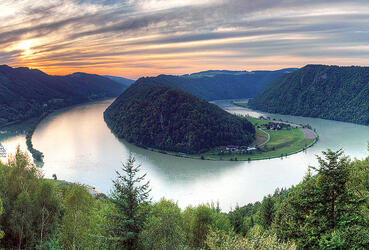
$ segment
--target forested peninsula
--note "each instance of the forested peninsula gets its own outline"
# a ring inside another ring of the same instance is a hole
[[[139,146],[177,152],[181,152],[191,154],[205,152],[214,147],[225,145],[230,145],[247,146],[254,140],[255,130],[254,126],[248,121],[240,118],[227,112],[216,106],[180,90],[158,84],[150,78],[141,78],[113,102],[104,113],[104,117],[107,124],[115,135]]]
[[[354,66],[348,67],[317,65],[308,65],[298,70],[285,75],[269,85],[254,98],[249,101],[249,107],[272,113],[276,113],[312,117],[317,117],[327,119],[350,122],[367,125],[369,125],[369,67],[362,67]]]

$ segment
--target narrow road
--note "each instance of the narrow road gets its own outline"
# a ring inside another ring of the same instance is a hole
[[[266,134],[268,138],[267,139],[266,141],[259,145],[256,145],[260,147],[264,145],[270,141],[270,134],[264,131],[263,129],[259,128],[258,127],[259,130]]]
[[[304,133],[304,137],[307,139],[315,139],[316,137],[315,132],[308,128],[301,128],[302,132]]]

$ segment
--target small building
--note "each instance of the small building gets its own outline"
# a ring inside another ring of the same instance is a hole
[[[282,125],[280,123],[276,122],[267,122],[269,123],[265,125],[268,130],[280,130],[282,129]]]
[[[232,145],[228,145],[227,147],[226,145],[226,150],[229,151],[234,152],[238,151],[240,147],[238,146]]]

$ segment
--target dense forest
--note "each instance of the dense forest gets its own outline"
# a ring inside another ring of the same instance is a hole
[[[235,99],[240,98],[250,98],[255,96],[266,86],[277,78],[295,70],[291,68],[292,69],[285,69],[274,71],[254,71],[250,72],[246,71],[207,71],[186,75],[179,76],[165,75],[158,75],[160,76],[150,78],[150,82],[155,82],[160,85],[170,86],[184,91],[205,100]]]
[[[317,117],[327,119],[351,122],[360,124],[369,125],[369,67],[359,67],[355,66],[347,67],[316,65],[308,65],[292,73],[287,74],[268,86],[253,99],[249,103],[250,107],[268,112],[302,116]]]
[[[151,78],[141,78],[129,88],[111,104],[104,113],[104,118],[108,125],[115,135],[139,146],[147,147],[171,151],[182,152],[191,154],[204,152],[217,146],[229,145],[248,146],[254,139],[255,129],[251,123],[245,119],[242,119],[225,111],[214,105],[182,91],[166,86],[160,86],[153,83]]]
[[[110,79],[96,75],[81,73],[76,73],[65,76],[52,76],[35,69],[23,68],[14,68],[4,65],[0,67],[0,126],[13,122],[25,120],[33,117],[37,117],[44,113],[55,109],[104,97],[115,97],[122,93],[126,87],[125,86]]]
[[[44,179],[39,171],[31,162],[27,155],[19,150],[6,164],[0,164],[0,247],[10,249],[136,249],[208,249],[212,250],[259,249],[369,249],[369,157],[362,160],[350,160],[344,156],[342,151],[323,151],[323,157],[318,157],[319,165],[310,169],[300,184],[288,189],[277,189],[273,195],[266,196],[262,201],[236,208],[228,213],[222,212],[217,204],[206,204],[195,206],[189,206],[183,210],[178,207],[177,203],[163,198],[155,203],[151,201],[149,184],[132,155],[117,173],[111,194],[93,197],[84,186],[61,181]]]

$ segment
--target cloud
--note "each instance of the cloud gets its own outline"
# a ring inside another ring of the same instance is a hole
[[[310,62],[329,63],[333,61],[364,65],[369,63],[369,58],[359,55],[367,55],[369,43],[369,2],[362,0],[338,0],[334,1],[300,0],[205,0],[201,1],[187,0],[166,1],[162,0],[61,0],[5,0],[0,2],[0,9],[4,10],[0,16],[0,62],[16,66],[27,66],[38,67],[50,73],[69,73],[81,68],[91,71],[138,77],[145,74],[168,73],[186,73],[209,68],[222,68],[239,69],[257,67],[261,69],[275,69],[285,66],[300,66]],[[17,50],[17,44],[30,39],[36,41],[27,53]]]

